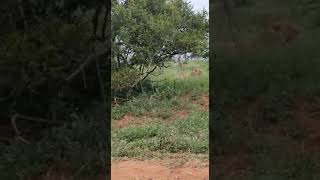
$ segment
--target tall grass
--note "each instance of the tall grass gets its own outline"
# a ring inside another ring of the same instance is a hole
[[[191,103],[192,98],[199,100],[204,93],[208,93],[208,62],[196,61],[198,62],[190,62],[181,68],[177,65],[170,62],[166,65],[170,66],[165,69],[158,69],[150,78],[153,83],[154,91],[146,92],[132,99],[117,107],[113,107],[112,112],[114,124],[120,120],[125,114],[129,112],[139,121],[139,117],[143,115],[152,120],[140,126],[129,126],[122,128],[113,128],[112,135],[112,156],[116,157],[145,158],[152,157],[156,152],[164,155],[168,153],[186,153],[201,154],[208,153],[208,112],[201,109],[199,105]],[[174,113],[178,110],[183,110],[188,112],[187,117],[177,117]],[[192,76],[191,73],[194,68],[202,69],[202,74],[199,76]],[[169,123],[166,119],[172,119]],[[181,73],[184,76],[180,77]]]

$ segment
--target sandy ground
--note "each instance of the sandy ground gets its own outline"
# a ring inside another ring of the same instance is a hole
[[[143,161],[127,160],[129,161],[120,161],[112,163],[112,180],[209,180],[209,167],[197,167],[189,164],[186,166],[174,167],[170,167],[166,165],[160,163]]]

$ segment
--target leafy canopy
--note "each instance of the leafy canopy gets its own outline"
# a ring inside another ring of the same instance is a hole
[[[127,0],[125,1],[113,1],[112,16],[112,57],[114,70],[120,70],[124,67],[131,67],[139,69],[141,77],[138,81],[147,77],[155,68],[164,66],[164,61],[179,53],[191,52],[197,55],[203,55],[208,52],[208,26],[207,11],[197,13],[192,10],[192,6],[187,2],[183,0]]]

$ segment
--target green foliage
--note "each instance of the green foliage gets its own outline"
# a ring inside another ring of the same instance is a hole
[[[126,1],[126,3],[114,3],[112,10],[112,33],[113,67],[117,69],[129,67],[136,67],[141,76],[148,76],[150,72],[153,72],[153,66],[162,67],[164,62],[172,57],[172,56],[181,52],[193,52],[199,55],[208,48],[208,22],[206,18],[208,12],[197,13],[193,12],[191,6],[183,0],[176,0],[170,1],[162,0],[158,1],[148,0],[136,0],[134,1]]]
[[[80,171],[79,175],[84,176],[96,175],[98,173],[100,166],[100,162],[97,134],[95,133],[99,123],[92,118],[83,116],[84,117],[77,117],[77,121],[70,125],[64,125],[66,126],[51,129],[42,134],[43,138],[40,141],[27,144],[19,140],[12,140],[11,145],[9,146],[5,146],[1,151],[2,155],[0,158],[1,162],[0,167],[0,177],[7,179],[26,179],[46,173],[50,168],[61,169],[69,169],[74,172]],[[79,171],[81,167],[83,168]]]
[[[107,18],[100,20],[91,14],[96,10],[99,17],[108,10],[108,1],[75,1],[71,0],[61,1],[11,1],[5,0],[0,2],[0,23],[2,27],[0,31],[0,85],[1,129],[6,129],[1,135],[0,177],[4,179],[28,179],[48,171],[52,167],[62,166],[60,170],[71,168],[74,173],[82,166],[85,173],[91,172],[95,174],[99,167],[97,134],[91,132],[97,132],[98,126],[96,115],[91,111],[90,123],[82,118],[86,110],[90,109],[94,99],[100,98],[96,67],[92,62],[101,58],[100,52],[108,50],[108,43],[103,38],[107,32]],[[42,118],[43,123],[22,118],[17,119],[17,125],[22,137],[27,140],[30,144],[21,141],[12,137],[10,119],[15,112],[36,119]],[[105,61],[100,70],[105,74]],[[56,127],[49,124],[53,121],[57,123]],[[6,143],[2,143],[2,139],[9,139]],[[73,114],[78,114],[79,118],[74,118]],[[106,30],[104,33],[96,33],[102,30]],[[109,56],[107,51],[103,56]],[[95,26],[99,27],[95,33]],[[79,70],[81,63],[83,68]],[[90,134],[85,136],[81,133]],[[101,7],[101,12],[97,11]]]
[[[163,155],[170,153],[178,153],[203,154],[208,153],[208,112],[203,110],[196,104],[189,102],[188,98],[192,101],[191,97],[193,96],[199,99],[203,94],[208,92],[208,83],[209,79],[207,74],[208,62],[195,61],[182,66],[182,70],[187,74],[191,74],[193,68],[198,68],[204,71],[202,75],[194,77],[190,76],[185,79],[181,79],[177,76],[181,70],[179,66],[172,63],[166,63],[169,67],[165,69],[156,71],[150,78],[156,91],[150,91],[139,95],[118,106],[112,107],[112,115],[113,123],[118,123],[129,111],[134,119],[132,122],[141,120],[143,116],[150,120],[142,125],[128,125],[123,128],[114,128],[112,132],[112,153],[113,157],[138,157],[142,158],[153,157],[153,153],[159,153]],[[188,112],[187,117],[177,117],[175,111],[183,110]]]
[[[127,88],[128,87],[134,83],[135,81],[136,80],[140,78],[139,74],[138,74],[137,70],[133,69],[134,68],[126,67],[128,68],[123,68],[117,71],[113,71],[112,74],[111,79],[112,77],[111,85],[112,83],[112,91],[115,92],[120,91]]]

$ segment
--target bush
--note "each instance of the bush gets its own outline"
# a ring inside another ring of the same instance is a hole
[[[112,97],[118,97],[127,98],[142,92],[146,92],[152,89],[152,84],[149,78],[144,79],[144,80],[139,83],[135,84],[137,80],[141,78],[141,76],[139,73],[139,71],[134,68],[130,67],[127,67],[112,71],[111,81]]]

